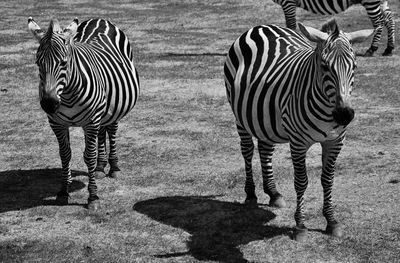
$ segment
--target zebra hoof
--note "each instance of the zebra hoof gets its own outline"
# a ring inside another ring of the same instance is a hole
[[[120,171],[118,170],[110,170],[108,174],[108,177],[113,178],[118,178],[120,175]]]
[[[68,205],[69,201],[69,197],[68,192],[65,196],[65,194],[58,194],[56,198],[56,204],[61,206],[66,205]]]
[[[343,236],[343,226],[341,224],[337,223],[329,225],[328,223],[326,230],[326,233],[335,237],[337,237],[339,238]]]
[[[244,204],[249,207],[257,207],[257,197],[254,197],[250,198],[246,198]]]
[[[96,169],[94,173],[96,179],[104,179],[102,178],[106,177],[106,175],[104,169],[103,170],[97,169]]]
[[[382,54],[382,56],[392,56],[393,55],[392,50],[390,50],[386,49]]]
[[[368,49],[363,56],[366,57],[373,57],[374,53],[375,52],[370,49]]]
[[[282,195],[279,195],[275,197],[270,199],[270,201],[269,206],[272,207],[280,208],[284,208],[286,207],[286,203]]]
[[[89,211],[94,211],[98,210],[98,209],[100,205],[100,201],[98,200],[91,200],[93,201],[88,201],[88,203],[87,207]]]
[[[305,242],[307,238],[308,229],[306,227],[302,226],[303,227],[298,227],[296,226],[293,233],[293,239],[298,242]]]

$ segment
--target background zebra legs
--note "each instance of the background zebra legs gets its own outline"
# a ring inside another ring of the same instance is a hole
[[[110,145],[108,161],[110,165],[110,169],[108,175],[109,177],[114,178],[118,177],[120,170],[118,166],[118,159],[116,151],[116,135],[118,128],[118,123],[114,123],[107,126],[101,126],[98,135],[98,150],[97,165],[95,169],[95,178],[98,179],[104,178],[106,176],[105,172],[105,168],[107,165],[107,149],[106,136],[108,133],[109,139],[109,145]]]
[[[246,195],[245,204],[256,205],[257,203],[257,197],[255,193],[255,185],[253,180],[252,165],[252,161],[254,150],[254,144],[251,135],[246,131],[237,123],[237,128],[240,138],[241,152],[243,156],[245,163],[245,172],[246,176],[245,185],[245,191]]]
[[[268,143],[260,140],[258,140],[258,148],[259,152],[262,171],[263,181],[263,186],[264,192],[270,196],[270,201],[269,205],[273,207],[284,208],[286,204],[281,194],[277,191],[276,186],[274,179],[272,165],[272,157],[274,150],[274,145]]]
[[[70,140],[68,127],[63,126],[49,120],[50,125],[58,141],[59,147],[59,153],[62,165],[61,189],[57,194],[56,200],[57,204],[62,205],[68,204],[69,195],[68,193],[69,189],[68,188],[72,181],[70,166],[71,156]]]
[[[387,47],[382,55],[384,56],[388,56],[392,55],[392,50],[394,49],[395,33],[395,23],[391,12],[390,9],[386,9],[384,12],[384,24],[387,29],[388,39],[388,43]]]
[[[323,189],[324,195],[323,210],[323,214],[327,221],[327,225],[326,232],[334,236],[341,237],[342,235],[342,228],[340,224],[335,220],[334,216],[334,212],[332,204],[332,198],[331,194],[334,180],[334,174],[336,161],[342,147],[343,143],[344,135],[339,137],[333,141],[329,141],[321,142],[322,150],[322,171],[321,182]]]
[[[296,0],[289,0],[287,1],[283,1],[282,3],[282,7],[284,14],[286,23],[286,27],[290,28],[291,29],[296,30],[297,24],[296,15],[296,11],[297,5],[295,1]]]
[[[97,158],[97,151],[98,135],[100,127],[99,120],[95,122],[85,126],[83,128],[85,136],[85,143],[84,160],[88,168],[88,175],[89,179],[88,188],[89,193],[88,204],[88,210],[96,210],[98,205],[97,186],[95,180],[95,173]]]
[[[370,48],[366,51],[365,56],[372,56],[374,52],[378,49],[378,45],[381,39],[384,23],[384,18],[382,12],[380,8],[380,1],[377,1],[377,3],[371,4],[372,3],[367,3],[363,4],[366,10],[368,15],[372,22],[373,26],[375,30]],[[371,8],[371,6],[375,7],[377,8]]]
[[[393,17],[391,11],[387,6],[387,1],[383,11],[381,8],[381,0],[377,0],[373,2],[366,2],[362,3],[362,4],[366,10],[367,14],[371,21],[375,30],[372,42],[370,48],[366,51],[365,56],[373,56],[374,52],[378,49],[378,45],[381,39],[383,28],[385,26],[388,32],[388,43],[387,47],[382,55],[384,56],[388,56],[392,55],[392,51],[394,48],[394,28],[395,26]],[[296,13],[297,4],[296,0],[287,0],[281,2],[282,9],[284,14],[287,27],[295,31],[297,26]],[[361,3],[361,1],[353,1],[352,4],[356,4]]]

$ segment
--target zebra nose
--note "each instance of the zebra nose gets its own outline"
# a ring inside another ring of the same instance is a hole
[[[349,124],[354,118],[355,114],[354,109],[351,108],[347,106],[343,107],[338,107],[333,110],[332,115],[333,113],[333,118],[334,120],[337,124],[345,126]]]
[[[55,113],[58,109],[60,105],[60,102],[58,98],[53,96],[45,96],[41,98],[40,104],[42,108],[46,113],[51,114]]]

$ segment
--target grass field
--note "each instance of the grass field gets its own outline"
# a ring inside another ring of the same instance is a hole
[[[268,199],[262,192],[259,159],[257,155],[253,161],[260,206],[253,209],[244,208],[244,167],[233,117],[226,100],[223,79],[224,55],[237,37],[253,26],[271,23],[284,25],[283,12],[270,0],[238,0],[104,1],[76,0],[54,1],[2,0],[0,7],[0,262],[308,262],[400,262],[400,113],[400,69],[399,48],[395,49],[393,57],[380,57],[386,45],[386,32],[376,56],[371,58],[359,57],[353,101],[357,116],[349,127],[347,139],[339,157],[333,194],[338,219],[345,225],[345,236],[339,239],[324,235],[325,221],[322,215],[322,189],[319,178],[321,167],[319,146],[313,146],[307,156],[309,186],[306,195],[306,209],[307,225],[310,229],[308,242],[298,243],[291,239],[296,199],[293,184],[293,170],[287,145],[278,145],[273,161],[278,187],[288,203],[288,208],[278,210],[267,207]],[[84,147],[82,129],[71,128],[73,180],[70,206],[56,206],[54,200],[59,187],[60,162],[57,143],[38,101],[38,70],[35,64],[35,55],[38,44],[27,28],[27,19],[31,15],[42,27],[46,27],[53,16],[66,26],[76,17],[81,21],[94,17],[108,18],[127,33],[133,46],[135,59],[141,80],[141,94],[136,108],[121,122],[118,140],[120,161],[123,175],[116,180],[106,178],[98,181],[101,204],[99,211],[89,213],[84,206],[88,197],[86,169],[82,156]],[[371,24],[363,8],[357,5],[336,18],[344,31],[370,28]],[[318,28],[328,17],[314,16],[298,9],[298,18],[306,24]],[[397,0],[389,0],[398,25],[400,25],[400,7]],[[356,46],[357,53],[363,53],[368,47],[369,42]],[[400,39],[398,27],[395,36]]]

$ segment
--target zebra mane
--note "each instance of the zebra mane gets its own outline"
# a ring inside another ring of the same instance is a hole
[[[339,28],[335,19],[333,19],[335,18],[331,19],[322,25],[321,30],[321,31],[330,34],[328,35],[332,35],[333,38],[337,38],[339,35]]]
[[[53,32],[55,32],[57,33],[61,31],[61,28],[57,19],[52,19],[49,24],[49,26],[43,38],[48,40],[52,38]]]

